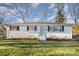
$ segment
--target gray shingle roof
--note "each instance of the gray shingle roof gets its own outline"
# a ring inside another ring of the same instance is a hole
[[[27,23],[19,23],[7,24],[4,25],[32,25],[34,24],[35,25],[74,25],[70,23],[62,23],[64,24],[59,23],[47,22],[29,22]]]

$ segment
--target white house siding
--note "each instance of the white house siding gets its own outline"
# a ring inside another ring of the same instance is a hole
[[[64,32],[52,32],[54,31],[50,32],[46,32],[46,37],[48,38],[52,38],[65,39],[72,39],[72,26],[64,26]]]
[[[63,38],[68,39],[72,39],[72,26],[68,25],[63,27],[65,28],[64,31],[65,32],[52,32],[54,31],[48,32],[48,26],[52,26],[53,28],[53,25],[49,25],[45,24],[47,25],[42,24],[44,25],[39,24],[37,25],[30,25],[33,26],[37,26],[37,31],[27,31],[27,26],[31,26],[29,25],[19,25],[20,27],[19,26],[19,31],[15,30],[16,31],[10,31],[10,29],[7,25],[7,38],[41,38],[39,34],[40,32],[40,26],[45,26],[45,37],[48,38],[52,38],[65,39]]]
[[[51,38],[56,39],[54,38],[59,39],[72,39],[72,34],[70,33],[56,33],[52,32],[54,33],[50,32],[47,32],[46,34],[46,38]]]
[[[6,37],[9,38],[9,33],[10,29],[7,25],[6,30],[7,28],[6,33]]]
[[[27,27],[25,26],[20,26],[19,29],[19,31],[16,30],[10,31],[10,29],[11,28],[7,27],[7,38],[39,38],[39,36],[38,32],[34,31],[27,31]]]
[[[8,38],[39,38],[38,33],[36,32],[31,32],[19,31],[9,31],[7,39]]]
[[[64,26],[64,33],[71,33],[72,35],[72,26]]]

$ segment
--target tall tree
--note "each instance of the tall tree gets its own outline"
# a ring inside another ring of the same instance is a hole
[[[22,4],[12,3],[11,4],[7,4],[7,12],[11,15],[15,16],[21,19],[23,22],[24,23],[28,22],[28,15],[29,15],[32,8],[31,4],[29,3],[25,4],[27,3],[22,3],[24,4],[20,3]]]
[[[5,28],[3,24],[6,23],[7,20],[5,20],[6,14],[6,8],[1,5],[3,4],[0,4],[0,28],[1,26],[4,31],[5,29]]]
[[[79,18],[79,4],[75,3],[71,3],[73,4],[68,4],[69,6],[68,5],[68,10],[72,18],[75,22],[75,24],[76,24]]]
[[[57,8],[56,18],[56,22],[59,23],[65,23],[66,21],[66,19],[64,15],[64,6],[66,6],[62,3],[56,3],[55,6],[56,10]]]
[[[2,3],[1,2],[0,7],[5,7],[6,9],[7,10],[3,13],[0,13],[1,14],[5,14],[7,17],[7,15],[10,16],[14,16],[18,19],[22,20],[24,24],[25,23],[28,22],[28,18],[32,10],[36,8],[39,4],[40,3]],[[3,8],[3,10],[4,10],[4,9]],[[1,12],[1,11],[0,10],[0,12]]]
[[[5,30],[5,28],[3,24],[4,24],[4,18],[2,17],[0,17],[0,24],[3,30]]]

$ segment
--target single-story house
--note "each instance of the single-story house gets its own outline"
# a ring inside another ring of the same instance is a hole
[[[49,22],[30,22],[26,23],[22,23],[10,24],[6,24],[6,37],[7,39],[12,38],[37,38],[41,40],[46,40],[47,38],[58,39],[72,39],[72,25],[74,24],[68,24],[70,23],[66,24],[61,24]]]

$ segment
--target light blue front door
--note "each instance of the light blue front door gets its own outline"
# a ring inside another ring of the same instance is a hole
[[[46,40],[45,33],[45,27],[44,26],[40,26],[39,37],[40,35],[40,40]]]

